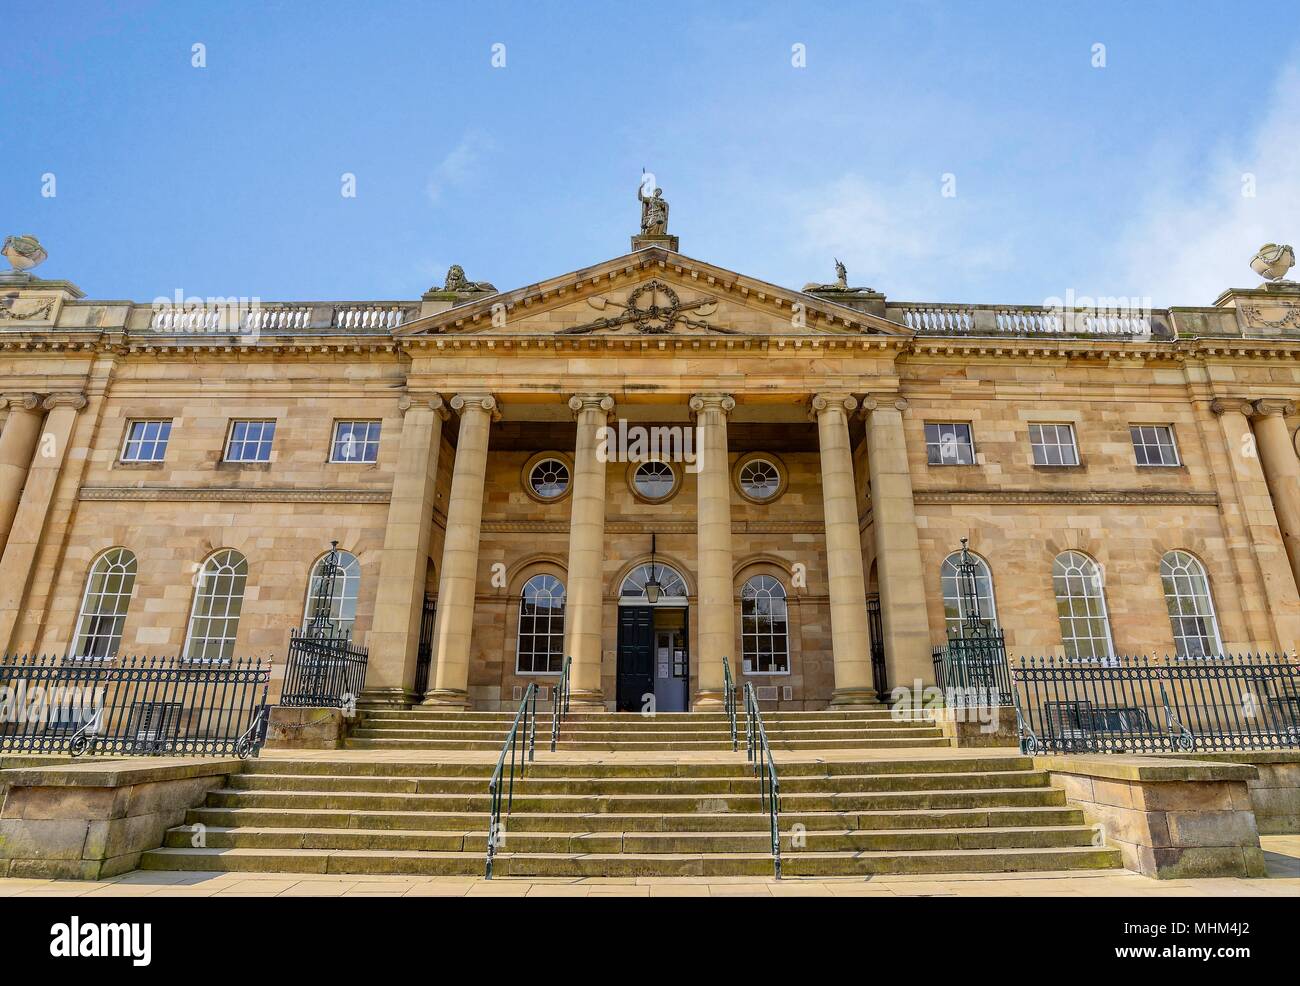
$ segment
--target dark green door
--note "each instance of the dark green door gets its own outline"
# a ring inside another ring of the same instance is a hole
[[[653,670],[653,609],[649,607],[620,607],[618,633],[617,707],[618,711],[641,711],[645,701],[644,696],[654,693]]]

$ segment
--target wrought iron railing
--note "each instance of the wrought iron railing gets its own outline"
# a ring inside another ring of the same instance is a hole
[[[566,655],[561,676],[552,689],[552,723],[550,747],[551,752],[556,751],[561,731],[564,716],[568,714],[570,695],[570,677],[572,658]]]
[[[364,684],[368,660],[368,649],[352,645],[347,636],[314,636],[291,630],[285,677],[278,704],[289,707],[319,707],[342,708],[355,704]]]
[[[738,738],[736,706],[737,702],[736,689],[734,683],[728,658],[725,655],[722,659],[724,678],[724,711],[728,718],[733,752],[738,752]]]
[[[1011,705],[1013,698],[1003,632],[997,629],[985,635],[964,638],[952,636],[946,646],[933,647],[932,656],[936,686],[943,692],[945,704],[951,707],[978,707],[996,705]]]
[[[226,662],[198,662],[176,657],[141,657],[83,658],[15,655],[0,658],[0,752],[130,755],[256,756],[266,740],[270,663],[251,659]]]
[[[888,677],[880,594],[870,594],[867,599],[867,609],[869,628],[871,665],[873,678],[873,684],[879,701],[886,702],[890,693]]]
[[[422,699],[428,690],[432,658],[433,640],[436,618],[436,601],[426,598],[423,606],[415,672],[414,693],[418,700]]]
[[[492,879],[494,856],[499,845],[504,843],[505,835],[501,820],[503,799],[507,816],[513,806],[513,790],[517,764],[519,777],[525,773],[527,763],[535,758],[537,685],[531,682],[524,693],[489,782],[490,812],[485,869],[485,879]],[[505,777],[505,766],[508,755],[510,765],[508,783]]]
[[[1060,657],[1024,657],[1010,665],[1022,752],[1028,753],[1139,753],[1143,752],[1259,750],[1300,746],[1300,665],[1286,655],[1253,655],[1153,660],[1146,656],[1077,660]]]
[[[760,781],[761,805],[769,814],[771,842],[775,878],[779,880],[782,876],[782,866],[780,852],[780,831],[779,827],[780,791],[778,774],[752,682],[745,682],[745,700],[747,760],[753,764],[754,774]]]

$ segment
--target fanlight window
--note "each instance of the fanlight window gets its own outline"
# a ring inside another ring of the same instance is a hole
[[[73,656],[81,657],[110,658],[116,656],[135,582],[137,563],[134,554],[125,548],[114,548],[99,556],[92,565],[87,580],[79,616]]]
[[[684,603],[688,594],[686,583],[680,574],[671,567],[658,562],[653,565],[654,576],[661,587],[659,603]],[[646,582],[651,578],[651,565],[646,563],[632,570],[623,581],[619,596],[624,601],[635,601],[648,605],[645,589]]]
[[[769,500],[780,491],[781,477],[778,467],[771,461],[761,458],[754,458],[741,468],[738,479],[742,491],[753,500]]]
[[[355,622],[360,580],[360,565],[355,555],[346,551],[338,551],[337,561],[340,569],[335,575],[328,607],[328,633],[332,636],[350,636]],[[311,626],[319,609],[323,607],[326,588],[326,566],[329,556],[325,554],[313,566],[309,580],[309,588],[303,623],[304,627]]]
[[[570,475],[567,465],[558,459],[548,458],[537,463],[530,472],[529,483],[534,493],[542,499],[556,499],[563,495],[569,487]]]
[[[232,549],[222,549],[207,559],[199,575],[186,639],[185,658],[194,661],[228,661],[233,657],[248,572],[247,561],[241,553]]]
[[[1178,657],[1210,657],[1222,653],[1222,644],[1205,571],[1200,561],[1188,552],[1176,550],[1165,553],[1161,561],[1160,572]]]
[[[1101,569],[1093,559],[1078,551],[1066,551],[1055,559],[1053,567],[1053,583],[1066,658],[1086,660],[1113,658],[1113,647],[1109,622],[1103,592]]]
[[[960,574],[961,551],[949,555],[941,564],[941,587],[944,606],[946,629],[949,636],[959,635],[967,618],[973,616],[968,610],[970,604]],[[979,618],[988,624],[996,624],[996,611],[991,572],[987,563],[983,558],[971,553],[970,557],[975,567],[975,584],[979,610]]]
[[[635,488],[642,497],[649,500],[662,500],[672,493],[676,484],[676,479],[671,466],[663,461],[649,460],[639,465],[635,470],[634,479]]]
[[[746,580],[741,592],[741,626],[743,671],[748,674],[787,673],[789,669],[788,625],[786,593],[781,583],[771,576],[759,575]]]
[[[527,580],[521,594],[517,646],[517,671],[522,674],[537,673],[558,673],[562,670],[563,652],[565,600],[566,596],[563,584],[556,577],[546,574],[538,574]]]

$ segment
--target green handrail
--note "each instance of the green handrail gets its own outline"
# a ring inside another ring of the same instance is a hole
[[[553,708],[552,713],[552,726],[550,746],[551,752],[555,752],[560,734],[563,718],[569,711],[571,656],[566,656],[560,678],[552,689]]]
[[[772,852],[776,879],[782,879],[782,866],[780,852],[779,805],[779,779],[752,682],[745,684],[747,760],[753,763],[755,776],[760,778],[761,804],[769,813]]]
[[[513,790],[517,759],[520,778],[524,775],[527,762],[535,759],[536,711],[537,686],[531,682],[524,693],[518,710],[503,744],[502,750],[489,782],[490,814],[485,872],[485,879],[491,880],[495,852],[499,843],[504,841],[504,834],[501,829],[501,811],[504,770],[507,754],[511,755],[508,793],[506,797],[506,814],[510,812],[513,802]]]
[[[736,692],[728,659],[725,655],[722,660],[724,675],[724,686],[725,690],[724,709],[729,719],[731,740],[734,753],[738,751],[736,700]]]

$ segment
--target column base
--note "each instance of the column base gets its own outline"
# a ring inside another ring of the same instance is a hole
[[[468,711],[470,704],[468,693],[457,689],[435,689],[428,692],[420,704],[424,707],[438,708],[450,711]]]
[[[878,707],[880,703],[875,689],[870,687],[852,688],[836,689],[833,693],[830,704],[830,708],[843,709]]]
[[[712,712],[722,711],[724,707],[724,688],[714,690],[702,690],[697,693],[692,703],[691,710],[703,712],[707,711]]]
[[[375,688],[363,688],[356,705],[359,710],[374,709],[390,709],[407,708],[418,701],[419,697],[413,690],[400,687],[379,687]]]
[[[569,701],[570,711],[606,711],[606,702],[602,690],[571,690]]]

